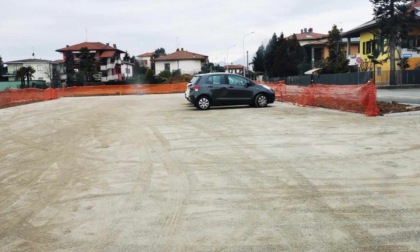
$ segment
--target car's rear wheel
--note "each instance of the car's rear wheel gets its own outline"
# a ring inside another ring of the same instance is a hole
[[[206,96],[203,96],[199,97],[196,101],[195,105],[198,109],[202,110],[206,110],[210,108],[210,99]]]
[[[255,99],[255,106],[258,107],[266,107],[268,103],[268,101],[267,96],[266,96],[263,94],[258,94]]]

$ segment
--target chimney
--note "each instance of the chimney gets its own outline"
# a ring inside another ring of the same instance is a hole
[[[181,51],[184,51],[184,48],[181,48]]]
[[[303,29],[301,29],[301,34],[303,34]]]
[[[106,43],[107,46],[109,46],[109,43]]]
[[[309,28],[308,32],[311,33],[313,32],[313,29],[311,28]]]
[[[70,45],[66,45],[67,49],[69,46]]]
[[[179,48],[178,47],[176,51],[179,52]]]
[[[115,43],[114,45],[113,43],[113,47],[116,49],[117,48]]]
[[[307,33],[307,28],[304,28],[304,33]]]

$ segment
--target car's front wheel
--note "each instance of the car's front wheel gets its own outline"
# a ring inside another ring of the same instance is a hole
[[[210,99],[206,96],[202,96],[198,98],[195,104],[196,107],[201,110],[206,110],[210,108]]]
[[[267,96],[266,96],[263,94],[258,94],[255,99],[255,106],[258,107],[266,107],[268,103],[268,101]]]

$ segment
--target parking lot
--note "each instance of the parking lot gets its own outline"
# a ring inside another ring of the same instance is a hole
[[[14,107],[0,110],[0,251],[367,251],[420,251],[420,115],[393,117],[373,117],[319,108],[305,108],[277,102],[265,108],[241,107],[223,107],[202,111],[197,110],[184,99],[183,94],[163,95],[112,96],[68,98]]]

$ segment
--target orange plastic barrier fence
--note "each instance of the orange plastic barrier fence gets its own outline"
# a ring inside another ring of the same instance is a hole
[[[44,90],[40,89],[30,88],[26,89],[10,89],[5,91],[1,91],[0,94],[0,107],[6,107],[18,104],[22,104],[34,102],[43,101],[45,100],[44,95]]]
[[[58,97],[81,96],[90,96],[113,95],[119,95],[142,94],[157,94],[176,93],[185,92],[187,83],[177,83],[175,84],[146,84],[124,85],[111,85],[89,86],[77,86],[66,88],[61,89],[57,89],[58,93]]]
[[[321,107],[359,113],[363,113],[368,116],[379,116],[379,109],[377,105],[376,86],[373,81],[369,81],[366,85],[329,85],[315,84],[307,87],[299,86],[287,85],[283,82],[277,83],[267,83],[267,85],[272,87],[276,94],[276,100],[307,106]]]
[[[167,84],[146,84],[124,85],[109,85],[87,86],[78,86],[66,88],[61,88],[55,89],[49,88],[45,90],[31,88],[25,89],[12,89],[4,91],[0,91],[0,108],[16,105],[40,101],[45,101],[55,99],[62,97],[85,96],[117,95],[144,94],[155,94],[176,93],[185,92],[187,83],[183,83]]]

